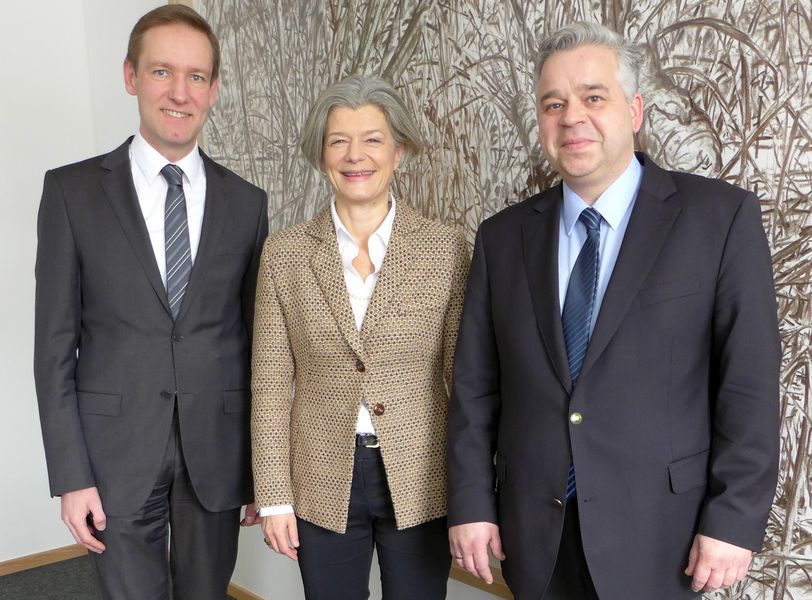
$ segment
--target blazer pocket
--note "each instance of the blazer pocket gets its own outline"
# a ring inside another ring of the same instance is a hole
[[[708,461],[710,449],[671,463],[668,467],[671,489],[676,494],[682,493],[706,485],[707,479]]]
[[[238,413],[248,411],[250,395],[248,389],[239,390],[225,391],[223,395],[225,413]]]
[[[698,293],[700,288],[700,283],[698,275],[691,275],[645,288],[640,291],[639,296],[641,306],[648,306],[684,297]]]
[[[116,417],[120,415],[121,409],[121,394],[104,393],[86,392],[77,390],[77,395],[78,409],[80,414],[92,414]]]

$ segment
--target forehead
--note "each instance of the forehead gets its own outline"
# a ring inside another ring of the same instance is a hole
[[[539,75],[539,92],[542,93],[556,89],[560,86],[573,87],[584,84],[602,84],[608,87],[619,85],[617,77],[618,73],[618,63],[615,51],[607,47],[594,45],[582,45],[572,49],[560,51],[553,54],[546,60]]]
[[[367,104],[355,109],[343,106],[334,106],[329,110],[326,126],[327,133],[338,130],[360,130],[365,131],[374,129],[388,132],[389,129],[385,114],[382,109],[377,106],[371,104]]]
[[[208,38],[204,33],[188,25],[181,23],[174,23],[152,27],[145,32],[141,40],[139,61],[148,62],[161,62],[193,67],[197,69],[211,71],[213,67],[213,51]]]

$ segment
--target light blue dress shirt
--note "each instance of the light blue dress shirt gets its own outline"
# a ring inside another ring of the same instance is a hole
[[[639,188],[643,173],[643,168],[634,155],[628,167],[598,198],[592,206],[601,216],[599,258],[599,270],[597,290],[590,328],[590,334],[594,328],[605,292],[617,259]],[[564,183],[563,188],[563,205],[560,214],[558,264],[560,309],[563,309],[569,278],[578,256],[587,236],[586,227],[578,219],[581,212],[590,206]]]

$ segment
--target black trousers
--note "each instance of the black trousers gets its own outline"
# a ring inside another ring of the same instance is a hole
[[[543,600],[599,600],[596,592],[590,576],[582,545],[577,507],[577,501],[574,497],[566,504],[564,524],[556,563],[549,586]]]
[[[219,512],[209,512],[199,502],[190,481],[183,455],[176,415],[158,480],[144,506],[135,514],[122,517],[108,517],[105,531],[95,534],[108,548],[100,555],[90,552],[104,600],[224,600],[227,596],[227,589],[236,561],[239,530],[240,508]]]
[[[373,549],[377,548],[384,600],[440,600],[445,598],[450,561],[445,517],[397,531],[391,498],[379,449],[357,447],[355,457],[347,529],[344,534],[336,533],[297,518],[300,546],[297,554],[307,600],[366,600],[369,596],[369,580]]]

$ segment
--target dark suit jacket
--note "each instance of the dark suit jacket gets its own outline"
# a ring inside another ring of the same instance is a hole
[[[267,234],[266,194],[203,155],[207,182],[204,217],[197,255],[178,318],[174,323],[133,184],[128,153],[129,140],[111,153],[47,172],[39,214],[36,277],[35,378],[52,495],[97,485],[107,515],[129,515],[143,505],[156,481],[169,436],[176,398],[184,456],[194,489],[204,507],[215,512],[239,506],[251,499],[249,420],[250,348],[256,275],[263,241]]]
[[[563,521],[562,506],[569,462],[574,461],[583,546],[592,577],[601,600],[693,597],[684,572],[693,535],[697,532],[754,550],[760,549],[777,477],[779,430],[778,378],[780,354],[770,256],[755,195],[718,181],[662,170],[645,155],[638,155],[645,168],[640,190],[597,320],[576,388],[571,388],[560,316],[557,267],[559,215],[563,192],[560,185],[485,220],[478,231],[457,348],[449,420],[449,525],[480,521],[498,522],[507,559],[502,569],[517,599],[541,597],[554,567]],[[569,415],[577,410],[584,419],[572,425]]]

